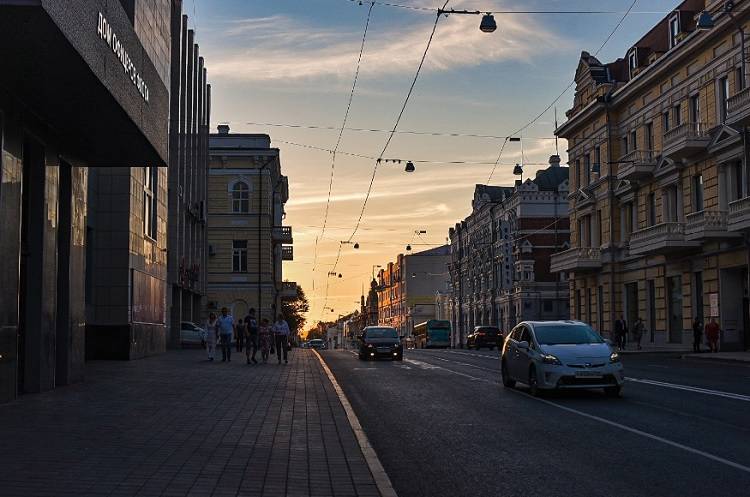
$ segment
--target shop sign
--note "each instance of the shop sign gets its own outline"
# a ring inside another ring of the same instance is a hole
[[[120,62],[123,67],[125,73],[130,79],[146,103],[148,103],[149,99],[149,90],[147,85],[132,62],[128,53],[124,45],[117,36],[112,27],[100,11],[98,15],[97,33],[100,39],[104,40]]]

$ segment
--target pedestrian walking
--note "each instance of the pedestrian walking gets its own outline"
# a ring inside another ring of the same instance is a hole
[[[716,319],[712,316],[710,323],[705,326],[705,333],[706,337],[709,347],[710,352],[715,353],[719,351],[719,345],[720,329],[718,323],[716,323]]]
[[[282,354],[283,351],[283,357],[285,364],[288,364],[288,357],[287,357],[289,345],[290,329],[288,324],[281,314],[279,314],[276,321],[273,326],[273,330],[275,341],[276,352],[278,360],[278,364],[281,364]]]
[[[225,306],[221,310],[221,316],[218,317],[217,327],[219,333],[222,351],[222,362],[231,362],[231,343],[234,327],[234,319]]]
[[[236,323],[234,332],[236,347],[236,352],[242,352],[245,339],[245,324],[241,318]]]
[[[641,344],[641,340],[645,331],[645,326],[642,319],[638,317],[634,325],[633,330],[633,338],[636,343],[637,350],[642,350]]]
[[[259,327],[258,336],[259,334],[259,345],[261,352],[261,356],[263,364],[267,363],[272,345],[272,336],[271,327],[268,319],[263,318]]]
[[[703,331],[703,325],[702,320],[698,317],[696,317],[692,325],[694,341],[693,342],[693,353],[700,353],[701,349],[700,345],[701,343]]]
[[[245,345],[247,364],[253,363],[257,364],[256,354],[258,349],[258,324],[255,315],[255,309],[251,308],[245,319],[245,328],[246,338]]]
[[[218,321],[215,313],[211,312],[206,323],[205,330],[205,340],[208,358],[209,361],[213,361],[215,353],[218,331]]]
[[[627,327],[627,322],[622,315],[621,318],[615,321],[615,337],[617,344],[619,350],[621,351],[626,348],[628,328]]]

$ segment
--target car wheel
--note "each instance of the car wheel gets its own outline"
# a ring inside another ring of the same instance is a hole
[[[358,354],[358,359],[360,360],[364,360],[365,358],[365,357],[361,352],[359,353]]]
[[[541,392],[538,386],[537,374],[534,366],[531,366],[529,373],[529,378],[528,383],[531,395],[535,397],[540,396]]]
[[[507,369],[507,365],[505,361],[503,361],[501,367],[501,374],[503,386],[507,388],[513,388],[516,382],[510,377]]]
[[[606,396],[610,397],[617,398],[621,396],[622,387],[620,386],[614,386],[612,387],[605,387],[604,390]]]

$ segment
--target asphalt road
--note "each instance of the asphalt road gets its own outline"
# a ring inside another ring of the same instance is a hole
[[[510,390],[500,384],[498,352],[454,350],[407,351],[403,363],[384,361],[360,361],[349,351],[328,351],[321,353],[345,392],[400,497],[515,496],[635,497],[750,496],[750,366],[685,360],[665,355],[631,355],[623,358],[628,378],[621,399],[606,398],[601,391],[554,392],[539,399],[529,396],[523,386]]]

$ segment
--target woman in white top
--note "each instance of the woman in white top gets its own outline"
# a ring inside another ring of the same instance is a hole
[[[216,315],[212,311],[209,315],[208,321],[207,321],[205,333],[206,335],[205,339],[208,357],[208,361],[213,361],[216,347],[218,330],[217,332],[217,319]]]

